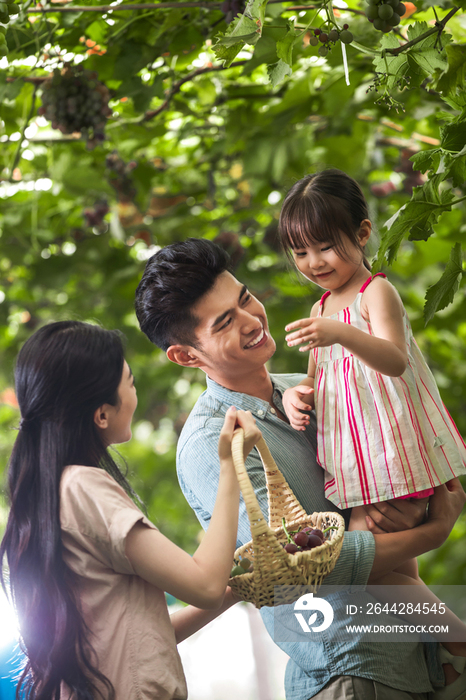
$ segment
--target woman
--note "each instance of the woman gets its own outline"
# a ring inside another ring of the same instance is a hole
[[[239,491],[231,455],[231,439],[236,423],[244,428],[246,455],[261,436],[250,414],[231,408],[227,414],[219,443],[221,470],[216,505],[208,531],[192,557],[165,538],[135,504],[136,496],[106,449],[109,445],[130,440],[131,421],[137,402],[133,376],[125,359],[120,333],[73,320],[46,325],[29,338],[19,353],[15,375],[17,396],[22,418],[9,465],[9,494],[11,506],[5,535],[0,548],[0,561],[7,556],[10,571],[9,586],[18,615],[26,663],[17,688],[30,700],[114,698],[128,700],[185,699],[186,685],[176,644],[235,602],[224,598],[236,541]],[[163,590],[193,605],[169,617]]]

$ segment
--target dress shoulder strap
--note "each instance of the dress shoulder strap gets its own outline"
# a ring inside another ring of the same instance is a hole
[[[375,277],[380,276],[384,278],[387,276],[383,273],[376,273],[376,274],[368,278],[362,286],[360,290],[359,289],[359,293],[363,293],[367,287],[372,281]],[[325,297],[325,294],[323,298],[322,296],[322,299]],[[322,301],[321,299],[321,303],[323,302]]]
[[[326,298],[332,293],[330,291],[326,291],[321,298],[320,303],[320,307],[322,307]]]
[[[326,291],[321,298],[319,306],[319,308],[317,316],[320,317],[322,316],[323,310],[323,306],[326,299],[331,293],[330,291]]]

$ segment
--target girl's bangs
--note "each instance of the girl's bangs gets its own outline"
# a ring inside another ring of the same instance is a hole
[[[339,229],[335,226],[331,212],[326,211],[327,207],[320,202],[316,206],[305,197],[301,197],[297,201],[291,202],[289,206],[284,205],[280,219],[280,236],[285,249],[301,249],[313,244],[329,243],[338,247],[341,247],[341,235]]]

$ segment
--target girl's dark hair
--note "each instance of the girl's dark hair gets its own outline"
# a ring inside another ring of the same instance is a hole
[[[78,321],[63,321],[44,326],[28,339],[19,353],[15,371],[16,393],[22,417],[20,427],[9,462],[8,483],[10,510],[5,534],[0,547],[0,576],[5,592],[8,587],[1,565],[6,554],[9,567],[9,590],[19,618],[22,648],[26,656],[26,663],[18,683],[16,697],[24,697],[28,700],[58,700],[62,681],[68,686],[72,697],[78,700],[92,700],[103,696],[102,687],[110,699],[114,697],[113,684],[98,670],[88,630],[73,591],[73,574],[62,559],[59,493],[60,480],[65,467],[74,464],[104,468],[131,494],[128,483],[106,450],[93,419],[95,410],[105,403],[119,405],[118,389],[124,365],[124,349],[121,333]]]
[[[310,243],[331,243],[341,258],[346,259],[345,243],[347,239],[363,253],[365,266],[370,270],[370,266],[359,243],[358,234],[362,220],[369,218],[367,203],[357,182],[345,173],[337,169],[329,169],[313,174],[307,175],[295,184],[286,195],[281,211],[279,225],[280,238],[283,249],[290,258],[292,249],[306,248]]]

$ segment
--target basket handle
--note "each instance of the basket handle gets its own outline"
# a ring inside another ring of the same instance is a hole
[[[305,519],[307,515],[276,464],[272,455],[263,437],[261,437],[256,445],[263,465],[267,483],[269,527],[275,529],[281,527],[283,516],[287,523],[296,520]],[[250,520],[252,516],[256,523],[263,518],[262,513],[245,467],[243,453],[244,432],[242,428],[238,428],[234,432],[232,443],[232,454],[241,491],[243,495]]]
[[[270,554],[274,553],[278,568],[287,568],[288,555],[279,543],[270,527],[265,520],[250,480],[246,470],[243,452],[244,432],[242,428],[234,430],[232,441],[232,456],[241,492],[244,500],[250,523],[255,562],[254,573],[257,585],[260,581],[261,571]],[[265,442],[262,437],[256,445],[261,451],[266,447]],[[267,541],[267,554],[260,544]]]
[[[301,505],[279,469],[263,437],[262,436],[256,446],[259,452],[264,468],[267,484],[268,502],[269,525],[273,530],[282,526],[282,518],[284,517],[286,523],[307,518],[307,514]]]

